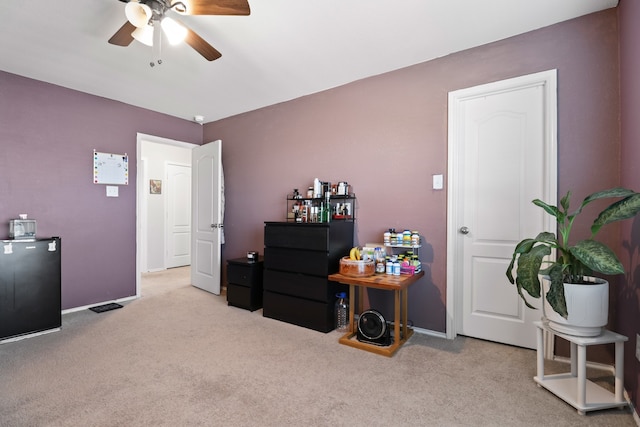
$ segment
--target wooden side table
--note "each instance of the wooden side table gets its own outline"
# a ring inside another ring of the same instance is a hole
[[[579,414],[583,415],[588,411],[627,406],[623,396],[623,347],[628,337],[606,330],[598,337],[577,337],[554,331],[542,322],[533,322],[537,328],[537,375],[534,379],[538,385],[545,388],[577,409]],[[592,345],[609,344],[615,342],[615,365],[614,369],[615,381],[615,394],[586,379],[586,347]],[[544,345],[543,334],[544,330],[570,342],[571,372],[544,376]]]
[[[338,273],[329,275],[328,280],[350,285],[349,300],[349,316],[350,322],[349,331],[339,339],[339,343],[390,357],[404,344],[413,333],[412,329],[407,326],[408,287],[424,276],[424,270],[416,274],[396,276],[383,274],[357,278],[343,275]],[[390,346],[384,347],[358,341],[353,339],[357,332],[357,326],[354,319],[355,315],[356,289],[358,287],[358,313],[362,313],[362,304],[365,288],[375,288],[394,292],[394,341]]]

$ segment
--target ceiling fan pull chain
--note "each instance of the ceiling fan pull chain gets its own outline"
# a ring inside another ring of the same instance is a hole
[[[157,64],[160,65],[162,64],[161,54],[161,50],[162,34],[161,27],[158,20],[153,21],[154,30],[153,34],[152,57],[152,61],[150,62],[150,66],[153,67]]]

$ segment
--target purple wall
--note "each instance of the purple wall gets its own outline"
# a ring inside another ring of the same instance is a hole
[[[615,9],[591,15],[509,39],[273,106],[207,124],[204,128],[205,142],[221,138],[227,198],[225,229],[226,237],[225,258],[241,257],[246,250],[263,250],[263,221],[285,219],[285,195],[295,187],[306,188],[315,177],[333,182],[345,180],[351,184],[358,198],[357,240],[361,244],[381,241],[383,231],[389,227],[418,229],[430,245],[420,258],[428,263],[427,276],[410,289],[409,318],[419,327],[444,332],[446,321],[446,191],[431,190],[432,174],[447,174],[447,96],[449,91],[554,68],[558,69],[559,103],[559,187],[562,194],[570,187],[578,200],[593,191],[617,184],[619,151],[618,116],[617,18]],[[603,166],[598,174],[588,172],[593,165]],[[612,233],[610,244],[617,244],[617,235]],[[391,308],[391,300],[387,298],[386,307]],[[578,225],[586,231],[589,225]]]
[[[8,221],[22,212],[37,220],[39,237],[62,236],[62,308],[66,309],[136,295],[136,140],[138,132],[201,144],[202,132],[200,125],[124,104],[7,73],[0,72],[0,142],[2,149],[0,156],[0,225],[0,238],[8,238]],[[129,186],[119,186],[119,198],[105,197],[105,186],[92,184],[93,149],[104,152],[129,154],[130,169]]]
[[[640,82],[637,77],[640,73],[640,28],[637,24],[640,19],[640,1],[621,0],[619,6],[620,43],[621,133],[622,146],[621,165],[621,182],[623,186],[637,190],[640,186],[640,171],[637,164],[640,157],[640,122],[636,114],[640,109]],[[640,333],[640,217],[633,220],[625,222],[622,228],[622,244],[620,256],[628,273],[621,282],[614,296],[617,300],[617,312],[616,323],[619,332],[629,337],[629,341],[625,346],[625,386],[636,409],[640,403],[640,362],[635,358],[636,335]]]
[[[129,296],[135,293],[135,226],[136,132],[196,143],[222,138],[226,184],[225,259],[243,256],[247,250],[263,250],[263,221],[285,219],[285,195],[295,187],[303,189],[316,177],[334,182],[348,180],[358,197],[357,239],[360,244],[381,240],[381,233],[388,227],[419,229],[429,243],[421,258],[427,261],[427,276],[410,290],[410,319],[419,327],[444,332],[446,320],[446,181],[444,191],[431,191],[431,175],[447,173],[447,92],[461,88],[550,69],[558,68],[559,106],[559,193],[572,189],[576,200],[595,190],[621,184],[638,189],[640,172],[634,162],[640,156],[640,123],[634,115],[640,105],[640,50],[638,46],[640,9],[637,1],[621,0],[619,9],[608,10],[338,88],[205,125],[204,130],[197,124],[0,71],[0,225],[24,212],[38,220],[39,236],[61,235],[63,240],[63,309]],[[603,232],[606,242],[619,249],[632,274],[615,284],[612,294],[617,299],[613,329],[631,337],[625,348],[625,387],[631,392],[634,403],[639,403],[638,364],[634,356],[635,334],[640,332],[638,292],[640,277],[640,220]],[[106,198],[104,186],[92,184],[92,150],[130,154],[130,186],[120,186],[120,198]],[[586,237],[589,224],[583,223],[577,229]],[[620,63],[618,57],[618,12],[620,24]],[[0,239],[8,233],[0,229]]]

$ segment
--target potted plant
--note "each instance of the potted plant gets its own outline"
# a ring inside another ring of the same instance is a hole
[[[570,190],[561,200],[559,208],[537,199],[532,202],[556,218],[558,235],[548,232],[541,232],[534,238],[527,238],[517,244],[506,274],[510,282],[516,285],[518,293],[528,307],[535,308],[527,301],[523,289],[532,297],[541,298],[542,290],[540,276],[545,278],[545,302],[552,310],[545,311],[545,316],[550,321],[552,317],[555,322],[550,322],[550,326],[554,329],[571,334],[589,336],[599,335],[602,327],[606,325],[608,312],[608,281],[593,277],[594,272],[609,275],[624,274],[624,268],[615,254],[609,247],[593,239],[604,225],[617,221],[634,217],[640,210],[640,194],[624,188],[613,188],[591,194],[585,198],[579,208],[573,212],[569,212],[571,194]],[[618,199],[605,208],[592,223],[590,238],[573,243],[569,240],[574,222],[585,206],[594,201],[606,198]],[[599,308],[605,308],[604,319],[596,320],[599,325],[591,325],[588,320],[584,328],[579,326],[576,331],[563,328],[559,323],[570,323],[572,316],[578,320]],[[604,303],[594,303],[573,295],[573,292],[594,291],[599,284],[603,290],[595,291],[605,298]],[[567,309],[567,301],[578,303],[575,308]],[[549,259],[553,249],[556,251],[556,260]],[[517,262],[515,278],[513,272]],[[572,296],[566,297],[570,291]]]

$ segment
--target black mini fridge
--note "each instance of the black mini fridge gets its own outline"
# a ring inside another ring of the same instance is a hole
[[[57,329],[61,328],[61,241],[58,237],[47,239],[15,240],[0,240],[0,341],[33,333]]]

